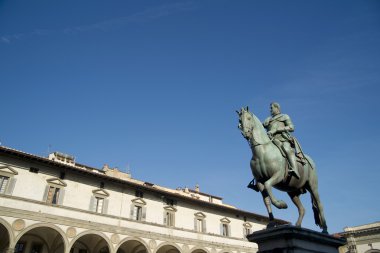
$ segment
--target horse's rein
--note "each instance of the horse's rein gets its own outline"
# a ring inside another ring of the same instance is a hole
[[[265,145],[271,142],[272,142],[273,139],[274,138],[270,139],[272,138],[269,138],[269,141],[265,143],[260,143],[255,140],[253,136],[253,127],[249,130],[251,133],[251,137],[249,141],[249,143],[251,139],[252,141],[252,145],[250,142],[250,146],[253,147],[259,146],[261,145]]]

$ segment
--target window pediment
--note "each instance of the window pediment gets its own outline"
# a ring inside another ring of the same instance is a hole
[[[9,166],[0,166],[0,174],[9,176],[18,175],[18,172],[16,170]]]
[[[51,178],[46,180],[48,184],[56,187],[66,187],[67,185],[64,181],[58,178]]]
[[[178,210],[172,206],[166,206],[163,208],[167,211],[175,212]]]
[[[92,191],[95,196],[102,197],[102,198],[109,197],[110,194],[105,190],[103,189],[96,189]]]
[[[135,204],[140,205],[144,206],[142,205],[146,205],[146,202],[141,198],[134,198],[136,199],[132,199],[132,202]]]
[[[227,218],[225,217],[219,220],[223,223],[230,223],[231,221]]]
[[[203,219],[204,218],[206,218],[206,215],[205,214],[201,212],[198,212],[194,214],[195,217]]]
[[[250,223],[246,222],[242,225],[246,228],[252,228],[252,225]]]

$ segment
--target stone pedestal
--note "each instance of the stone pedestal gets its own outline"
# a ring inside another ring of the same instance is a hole
[[[319,253],[338,253],[338,248],[346,243],[344,239],[336,238],[330,235],[303,228],[301,228],[289,225],[284,225],[255,232],[247,236],[248,240],[251,242],[257,243],[259,249],[258,253],[299,253],[303,252],[308,253],[308,252]]]

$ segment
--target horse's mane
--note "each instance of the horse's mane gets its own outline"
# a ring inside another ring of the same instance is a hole
[[[254,122],[253,137],[255,141],[262,144],[263,143],[265,143],[269,141],[269,137],[267,136],[266,131],[260,120],[251,112],[249,112]]]

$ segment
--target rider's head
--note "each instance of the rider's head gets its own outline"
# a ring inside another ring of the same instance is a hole
[[[272,102],[270,105],[270,107],[271,115],[274,116],[278,114],[280,114],[280,107],[279,103],[275,102]]]

